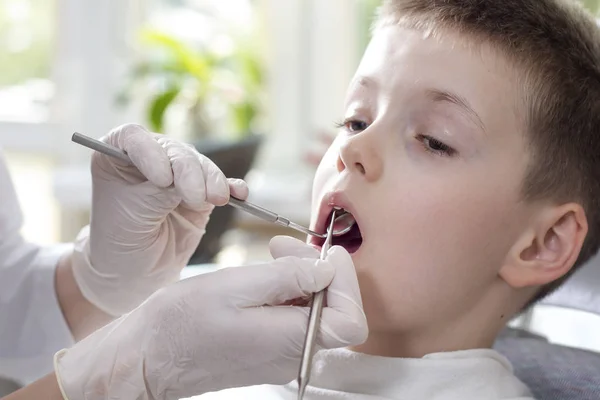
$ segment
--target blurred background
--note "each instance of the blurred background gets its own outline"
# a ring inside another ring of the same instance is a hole
[[[302,223],[307,223],[310,209],[310,187],[317,160],[327,143],[320,143],[317,136],[331,134],[334,122],[341,118],[344,93],[367,42],[369,24],[378,1],[370,0],[145,0],[86,2],[78,0],[0,0],[0,144],[7,158],[25,216],[24,237],[42,244],[72,240],[88,218],[90,203],[89,151],[69,142],[74,130],[98,138],[122,123],[137,122],[159,132],[188,141],[212,157],[231,176],[248,177],[253,201]],[[224,251],[245,241],[244,230],[270,229],[251,218],[233,218],[232,210],[220,211],[204,251],[197,254],[194,263],[215,260]],[[229,251],[231,263],[252,255]]]
[[[188,141],[217,162],[229,176],[246,177],[252,190],[250,200],[302,224],[309,223],[311,181],[316,165],[332,134],[334,122],[342,118],[344,93],[368,41],[369,24],[379,0],[119,0],[90,1],[72,0],[0,0],[0,144],[7,159],[25,216],[24,237],[42,244],[73,240],[80,228],[88,222],[91,191],[89,168],[90,151],[70,142],[71,134],[76,131],[98,138],[120,123],[137,122],[158,132]],[[207,235],[191,262],[233,266],[266,258],[266,241],[276,233],[288,233],[225,207],[216,210]],[[527,324],[552,333],[558,342],[600,350],[599,328],[582,330],[576,322],[556,324],[557,309],[549,314],[524,315]],[[582,1],[593,11],[598,12],[600,0]]]

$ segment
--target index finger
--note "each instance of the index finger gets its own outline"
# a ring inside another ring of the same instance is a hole
[[[167,155],[163,148],[155,139],[153,135],[140,125],[132,124],[126,124],[114,129],[107,135],[101,139],[109,144],[125,151],[133,164],[147,180],[159,187],[165,188],[170,186],[173,182],[173,174],[171,168],[171,164]],[[98,153],[94,153],[101,157],[109,157]],[[115,162],[114,158],[110,158],[111,163]]]

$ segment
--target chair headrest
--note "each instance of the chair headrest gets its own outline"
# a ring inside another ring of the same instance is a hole
[[[540,302],[540,304],[569,308],[590,312],[600,316],[600,253],[593,257],[562,286],[556,291]]]
[[[515,375],[528,386],[537,400],[600,400],[600,354],[588,351],[552,344],[539,337],[508,328],[496,341],[494,348],[506,357],[513,364]]]

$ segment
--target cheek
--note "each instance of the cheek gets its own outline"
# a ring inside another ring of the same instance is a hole
[[[511,219],[506,216],[514,215],[515,199],[510,188],[493,187],[489,182],[459,182],[455,180],[451,186],[440,181],[425,186],[423,179],[418,185],[407,177],[403,181],[402,193],[389,195],[379,201],[377,222],[371,239],[357,261],[361,282],[361,287],[365,292],[365,306],[372,318],[388,322],[392,321],[436,318],[440,320],[467,308],[485,294],[485,285],[494,280],[512,240]]]

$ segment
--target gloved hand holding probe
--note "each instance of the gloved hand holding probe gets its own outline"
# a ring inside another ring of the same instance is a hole
[[[342,247],[333,247],[324,261],[316,259],[318,253],[311,247],[290,237],[275,237],[271,243],[271,252],[275,260],[262,265],[230,268],[184,280],[159,291],[139,308],[108,325],[68,350],[56,355],[56,372],[66,400],[90,400],[116,398],[129,399],[176,399],[227,388],[258,384],[283,384],[293,380],[297,373],[305,335],[308,307],[278,306],[292,299],[305,297],[328,286],[326,306],[323,311],[318,343],[324,348],[342,347],[361,343],[366,339],[367,327],[354,267],[349,254]]]
[[[247,197],[248,189],[242,180],[228,180],[215,164],[190,146],[162,135],[151,134],[139,125],[125,125],[111,131],[102,141],[126,152],[130,159],[131,164],[95,151],[92,158],[93,200],[90,226],[82,231],[76,244],[72,262],[74,276],[84,296],[93,304],[113,316],[120,316],[136,307],[156,290],[179,279],[180,274],[202,237],[211,212],[215,206],[227,203],[231,191],[239,198]]]

